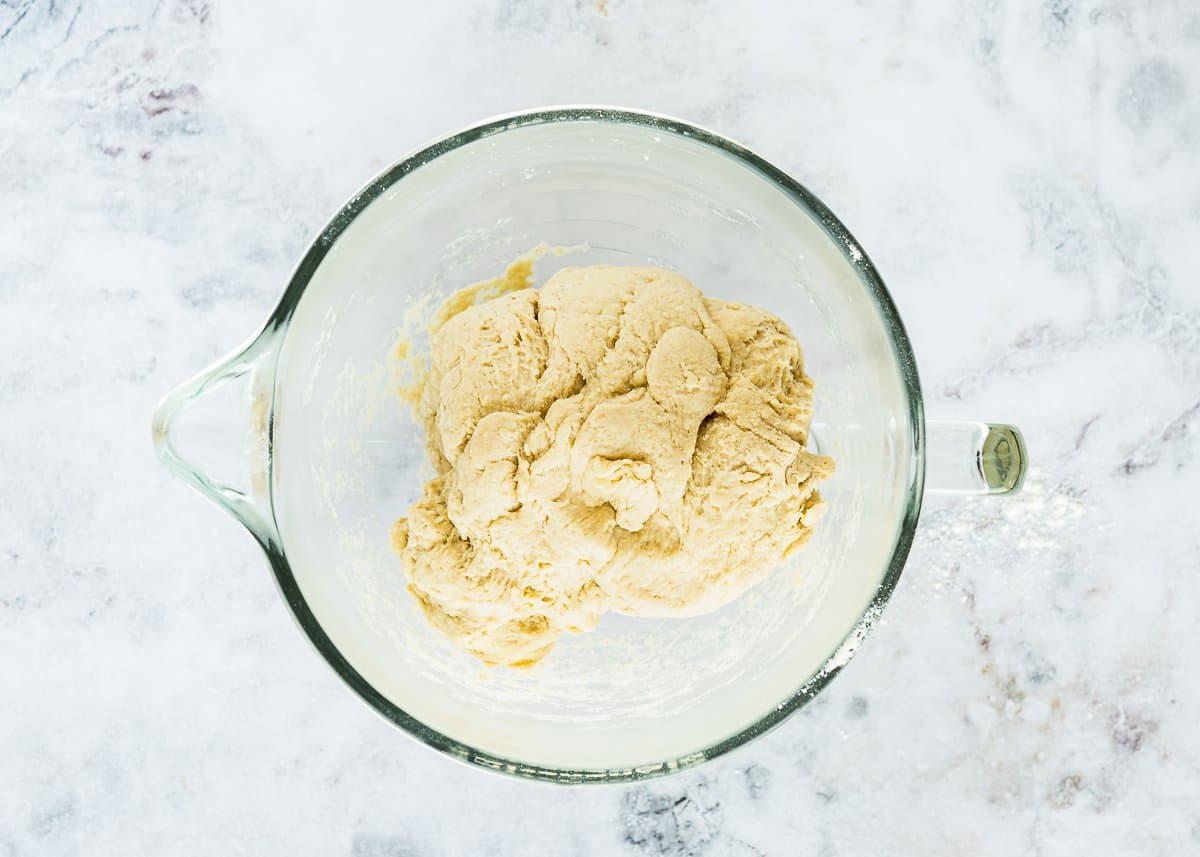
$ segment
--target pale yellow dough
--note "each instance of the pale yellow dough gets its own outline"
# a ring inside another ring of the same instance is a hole
[[[595,266],[560,270],[540,289],[525,288],[464,308],[441,323],[433,335],[431,364],[417,406],[437,475],[391,534],[414,594],[432,624],[488,664],[531,665],[543,657],[565,631],[591,631],[605,611],[656,617],[692,616],[720,608],[763,578],[808,537],[824,506],[814,486],[834,470],[831,459],[805,451],[813,398],[800,347],[782,321],[758,308],[708,298],[677,273],[656,268]]]

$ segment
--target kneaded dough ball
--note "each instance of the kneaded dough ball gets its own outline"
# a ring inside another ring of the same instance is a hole
[[[431,365],[418,408],[437,476],[425,486],[423,497],[393,529],[393,545],[401,555],[411,591],[434,626],[489,664],[530,665],[544,656],[565,631],[591,631],[606,610],[637,616],[687,617],[718,609],[761,579],[808,537],[823,506],[814,485],[833,471],[832,460],[805,451],[812,410],[812,381],[804,374],[801,348],[780,319],[753,307],[708,298],[677,273],[656,268],[597,266],[560,270],[541,290],[523,289],[466,309],[449,319],[433,336]]]

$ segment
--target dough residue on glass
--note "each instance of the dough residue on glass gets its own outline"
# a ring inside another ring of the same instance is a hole
[[[706,297],[678,273],[651,267],[596,266],[560,269],[541,289],[528,288],[529,271],[518,269],[485,302],[476,304],[477,286],[454,295],[444,304],[433,329],[429,367],[414,405],[436,475],[391,533],[413,593],[431,624],[487,663],[527,667],[545,656],[564,632],[591,631],[605,611],[648,617],[690,617],[720,608],[763,578],[808,538],[824,507],[815,485],[834,471],[832,459],[806,451],[814,395],[799,345],[782,320],[758,308]]]

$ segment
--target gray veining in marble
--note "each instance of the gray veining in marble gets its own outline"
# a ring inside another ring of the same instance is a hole
[[[0,0],[0,670],[0,855],[316,853],[377,857],[504,854],[653,855],[1177,855],[1200,852],[1200,514],[1200,7],[1187,0],[780,3],[512,0],[459,4],[172,0]],[[1037,464],[1020,498],[930,501],[905,577],[876,634],[822,697],[769,736],[723,760],[684,775],[627,788],[567,789],[503,780],[453,763],[401,737],[348,694],[295,630],[251,538],[155,463],[148,417],[162,392],[239,343],[266,315],[299,253],[347,193],[405,151],[491,113],[562,101],[616,103],[680,115],[745,141],[809,185],[844,218],[884,273],[914,339],[932,416],[1009,420],[1023,427]]]

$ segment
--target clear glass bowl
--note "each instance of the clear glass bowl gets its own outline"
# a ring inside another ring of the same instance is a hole
[[[267,553],[285,600],[320,654],[367,704],[410,735],[452,756],[497,771],[558,782],[621,781],[671,772],[713,758],[766,731],[813,697],[835,676],[870,629],[897,581],[916,528],[926,470],[926,428],[913,354],[894,305],[866,254],[829,210],[798,183],[741,146],[675,119],[622,110],[571,107],[536,111],[490,121],[434,144],[391,167],[352,198],[312,244],[263,330],[238,352],[170,393],[155,415],[155,444],[167,464],[242,520]],[[714,615],[685,620],[647,620],[608,615],[595,633],[566,638],[532,670],[487,669],[430,628],[408,593],[398,560],[388,547],[388,529],[417,497],[428,474],[421,432],[398,397],[390,352],[402,324],[416,331],[442,295],[499,273],[517,256],[539,243],[588,248],[537,263],[538,282],[563,265],[652,264],[679,270],[709,295],[761,305],[786,320],[801,343],[817,394],[813,445],[836,458],[838,472],[822,489],[830,508],[810,543],[766,581]],[[1002,493],[1018,488],[1026,459],[1019,433],[1007,426],[954,423],[934,427],[930,474],[942,489]]]

